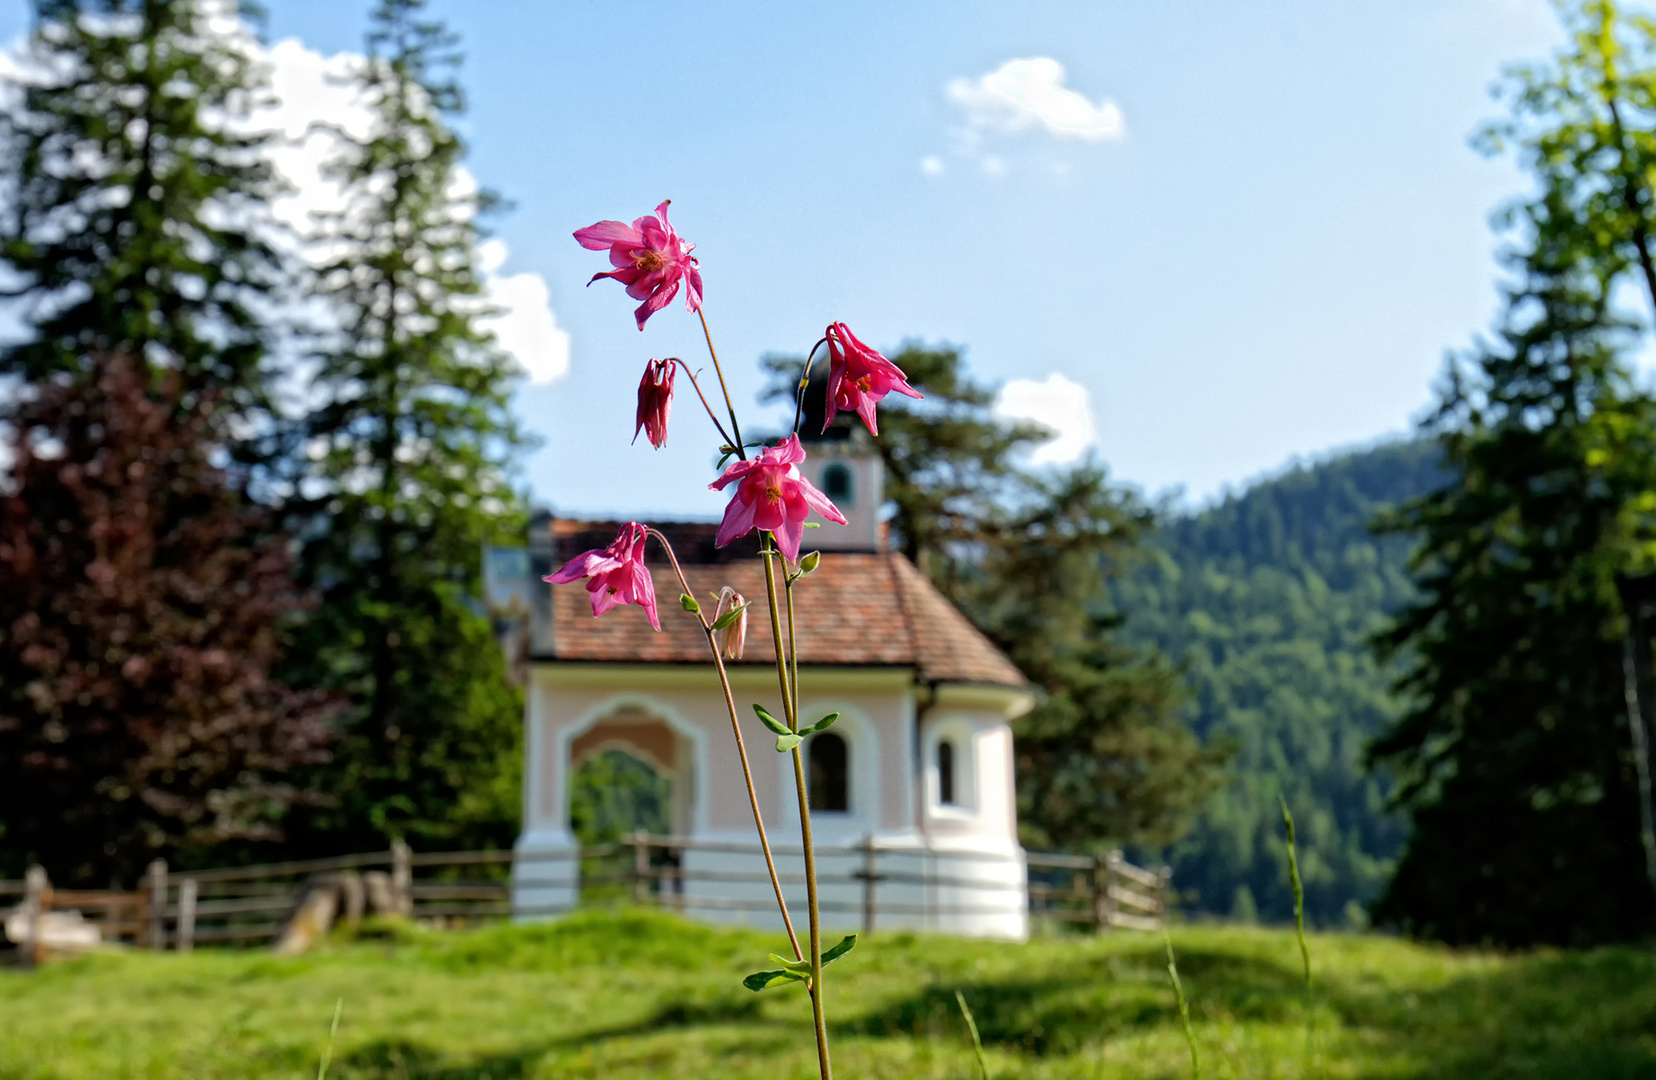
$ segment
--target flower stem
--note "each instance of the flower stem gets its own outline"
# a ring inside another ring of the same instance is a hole
[[[740,428],[726,382],[708,327],[704,312],[698,307],[697,313],[704,331],[704,337],[723,392],[735,437],[732,443],[736,448],[738,456],[741,460],[746,460],[745,449],[742,444]]]
[[[791,429],[792,433],[797,434],[802,415],[803,399],[808,386],[809,374],[817,351],[828,339],[822,338],[814,345],[803,366],[801,376],[796,391],[796,409]]]
[[[711,420],[715,426],[726,445],[734,445],[730,436],[717,418],[700,387],[695,375],[684,361],[676,357],[670,357],[669,361],[678,365],[690,381]]]
[[[808,902],[811,976],[808,988],[811,998],[821,1080],[831,1080],[832,1075],[822,989],[822,961],[820,915],[808,792],[804,759],[800,746],[796,745],[791,752],[796,784]],[[774,536],[769,536],[763,555],[777,669],[786,721],[790,730],[798,731],[797,687],[789,676],[788,661],[790,652],[784,649],[774,559],[776,545]]]
[[[798,651],[793,598],[793,589],[797,579],[789,577],[784,563],[783,576],[787,629],[788,656],[791,668],[790,682],[794,696],[793,703],[794,715],[798,716],[800,706],[799,693]]]
[[[741,766],[765,862],[789,939],[797,959],[805,959],[789,914],[763,820],[728,675],[714,631],[703,613],[699,609],[695,614],[701,625],[713,656],[730,717]],[[670,543],[659,531],[650,528],[649,533],[656,538],[666,552],[685,594],[694,596]]]

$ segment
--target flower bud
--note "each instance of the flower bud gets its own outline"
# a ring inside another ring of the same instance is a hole
[[[801,575],[809,574],[815,570],[820,563],[821,555],[820,551],[811,551],[803,556],[800,560],[798,566]]]
[[[659,449],[665,444],[676,370],[674,359],[650,360],[638,388],[638,394],[634,443],[639,432],[643,431],[654,448]]]
[[[740,660],[743,656],[747,626],[746,599],[739,593],[727,586],[721,590],[715,616],[715,624],[726,612],[741,609],[735,619],[717,632],[719,648],[727,660]]]

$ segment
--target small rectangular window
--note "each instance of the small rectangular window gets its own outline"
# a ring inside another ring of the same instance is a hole
[[[938,786],[940,804],[953,806],[956,802],[955,785],[955,756],[952,742],[945,740],[939,742],[937,749]]]

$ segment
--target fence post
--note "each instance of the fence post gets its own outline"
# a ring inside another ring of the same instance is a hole
[[[1171,902],[1171,879],[1173,872],[1171,866],[1165,865],[1159,871],[1159,881],[1156,894],[1156,898],[1160,906],[1159,917],[1164,927],[1168,925]]]
[[[25,968],[33,968],[40,960],[39,947],[40,925],[49,887],[46,872],[39,864],[27,868],[25,882],[25,896],[23,904],[24,922],[23,940],[19,944],[19,962]]]
[[[650,897],[649,880],[649,861],[648,832],[641,828],[632,833],[634,893],[635,902],[641,905],[648,903]]]
[[[1111,864],[1109,855],[1096,855],[1094,859],[1093,876],[1093,893],[1095,932],[1100,933],[1106,932],[1111,928],[1113,907],[1109,894]]]
[[[199,885],[195,878],[185,878],[180,882],[179,893],[179,904],[177,922],[177,950],[182,953],[192,952],[195,929],[196,913]]]
[[[874,933],[876,916],[876,893],[878,876],[877,869],[878,850],[876,846],[874,837],[871,832],[864,840],[863,849],[864,858],[863,873],[864,888],[863,905],[863,928],[866,935]]]
[[[165,951],[167,943],[165,916],[169,889],[167,863],[162,859],[155,859],[149,865],[147,874],[148,882],[148,919],[147,942],[149,948],[156,951]]]
[[[414,914],[413,893],[412,853],[409,846],[401,838],[394,840],[391,848],[392,862],[392,895],[399,914],[409,918]]]

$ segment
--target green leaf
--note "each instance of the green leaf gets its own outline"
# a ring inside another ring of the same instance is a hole
[[[808,959],[798,960],[790,960],[778,954],[772,953],[768,955],[772,961],[780,965],[786,970],[802,977],[809,977],[811,970],[811,964]]]
[[[752,991],[758,992],[783,983],[797,981],[804,981],[801,977],[785,970],[755,972],[743,979],[743,986]]]
[[[756,992],[790,981],[808,981],[811,967],[809,960],[790,960],[773,952],[769,958],[782,966],[782,970],[756,972],[743,980],[743,984],[747,989]],[[837,944],[823,954],[821,963],[825,966],[849,953],[856,945],[857,935],[853,934],[845,937]]]
[[[815,723],[801,730],[800,735],[806,735],[826,730],[834,724],[840,715],[837,711],[828,714]]]
[[[752,603],[747,602],[727,612],[718,618],[712,625],[712,630],[721,630],[733,624]]]
[[[802,735],[794,733],[788,733],[777,736],[776,747],[777,752],[782,753],[787,752],[799,745],[803,738]]]
[[[751,706],[761,722],[775,734],[784,735],[791,733],[787,725],[773,716],[762,706],[756,703]]]
[[[836,945],[823,954],[821,962],[825,965],[832,962],[849,953],[855,946],[857,939],[857,935],[853,934],[845,937]]]
[[[681,605],[685,611],[693,613],[699,612],[700,608],[699,604],[694,597],[688,594],[681,594],[680,599]]]

